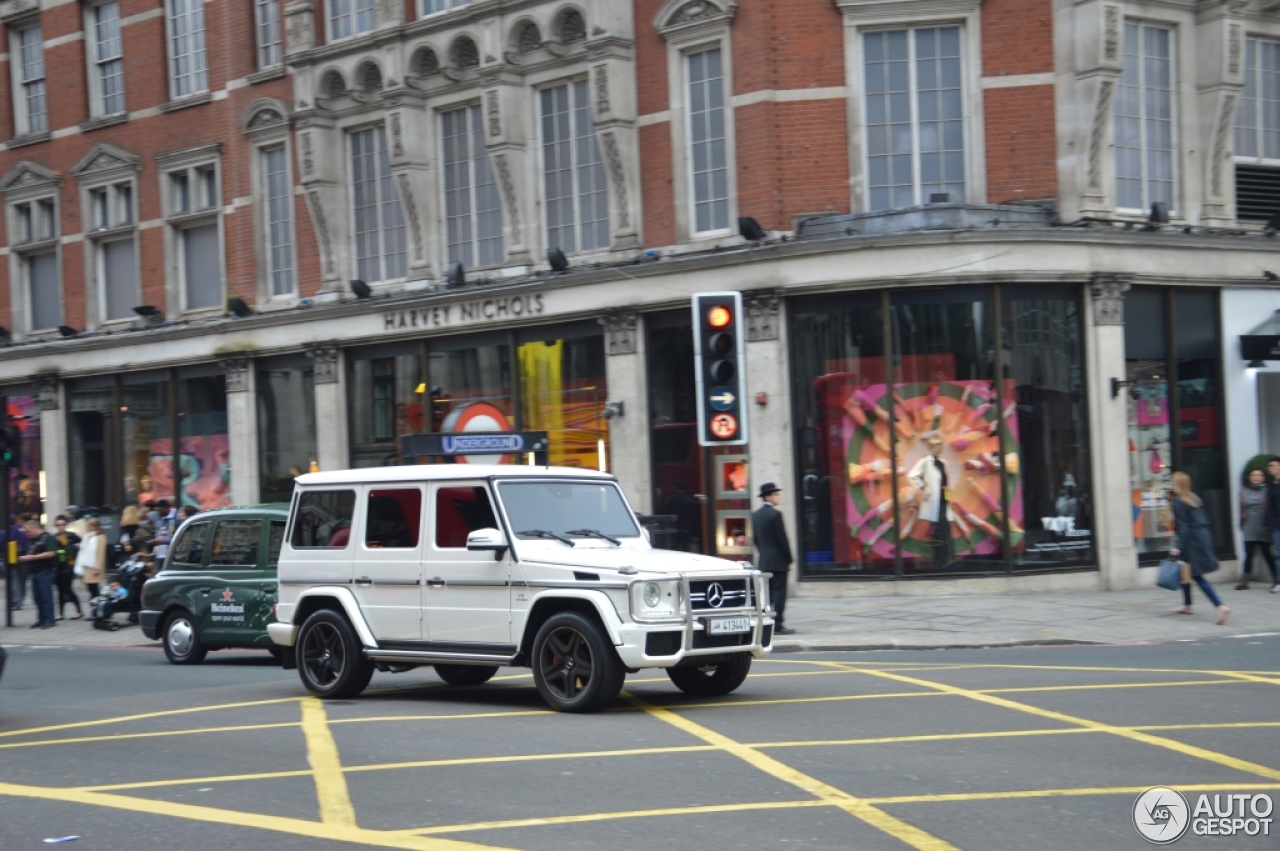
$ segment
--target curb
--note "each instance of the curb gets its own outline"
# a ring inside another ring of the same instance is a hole
[[[949,643],[878,642],[802,641],[792,640],[776,641],[771,645],[774,652],[781,653],[858,651],[977,649],[1046,646],[1103,646],[1113,642],[1065,639],[1028,639],[1001,641]]]

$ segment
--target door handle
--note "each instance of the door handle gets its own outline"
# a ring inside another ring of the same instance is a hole
[[[268,585],[263,587],[263,593],[275,593],[277,590],[277,586],[273,584],[274,585]]]
[[[203,588],[199,589],[200,593],[204,595],[208,595],[210,593],[211,589],[212,588],[205,587],[207,588]]]
[[[435,588],[441,588],[445,587],[446,583],[442,578],[437,576],[427,580],[427,586]]]
[[[356,585],[366,586],[370,586],[372,582],[370,578],[366,576],[358,578],[354,581]]]

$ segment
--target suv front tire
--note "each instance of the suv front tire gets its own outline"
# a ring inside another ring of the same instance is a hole
[[[672,682],[684,693],[694,696],[705,697],[726,695],[737,689],[745,680],[749,673],[753,656],[749,653],[737,653],[718,663],[698,666],[675,667],[667,669],[667,673]]]
[[[537,632],[533,645],[532,663],[535,685],[546,703],[557,711],[580,713],[594,712],[614,701],[621,690],[625,671],[613,647],[596,622],[576,612],[561,612],[548,619]]]
[[[296,661],[301,681],[311,694],[324,699],[342,699],[356,697],[368,686],[374,671],[374,665],[364,655],[362,645],[345,616],[330,609],[321,609],[308,617],[300,630],[296,644]]]

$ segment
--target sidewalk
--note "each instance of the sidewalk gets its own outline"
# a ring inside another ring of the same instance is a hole
[[[1155,588],[1120,592],[1064,592],[1040,595],[921,597],[791,597],[786,606],[787,622],[797,634],[776,639],[776,651],[922,649],[1049,644],[1099,644],[1190,640],[1280,632],[1280,594],[1270,594],[1264,584],[1256,583],[1250,591],[1235,591],[1230,583],[1215,587],[1232,612],[1226,626],[1214,625],[1214,611],[1196,588],[1194,599],[1196,614],[1190,617],[1169,612],[1181,602],[1180,594]],[[14,628],[0,627],[0,644],[105,647],[160,646],[145,638],[136,625],[125,625],[125,615],[115,616],[122,629],[116,632],[96,631],[88,620],[59,622],[52,630],[31,630],[36,615],[28,597],[27,605],[14,615]]]

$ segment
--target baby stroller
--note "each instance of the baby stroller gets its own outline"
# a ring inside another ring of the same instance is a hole
[[[119,567],[115,578],[124,594],[116,595],[105,593],[91,601],[94,628],[109,631],[117,631],[121,626],[113,620],[113,615],[118,612],[129,612],[129,623],[138,623],[138,613],[141,608],[142,588],[146,578],[146,567],[144,562],[135,559],[126,562]]]

